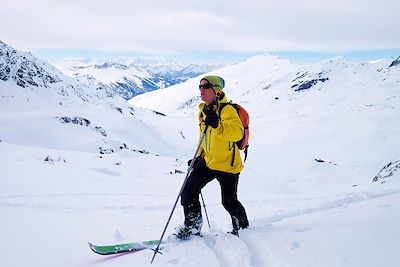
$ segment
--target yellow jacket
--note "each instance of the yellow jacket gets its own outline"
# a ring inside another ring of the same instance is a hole
[[[226,105],[219,114],[220,120],[219,124],[217,128],[208,127],[205,138],[200,146],[198,155],[204,158],[206,165],[209,169],[231,173],[235,174],[239,173],[243,169],[243,165],[239,149],[234,142],[238,141],[243,137],[244,131],[243,126],[235,108],[230,105]],[[199,106],[199,112],[198,116],[199,118],[200,138],[205,128],[204,122],[206,115],[203,111],[205,103],[201,103]],[[218,103],[227,103],[226,96]],[[219,106],[216,111],[219,112]]]

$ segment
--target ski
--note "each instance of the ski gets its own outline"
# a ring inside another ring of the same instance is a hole
[[[94,252],[101,255],[110,255],[122,253],[132,253],[147,249],[154,249],[158,244],[159,240],[147,240],[149,241],[135,242],[121,244],[109,245],[100,245],[102,246],[91,244],[93,243],[88,242],[90,249]]]
[[[96,245],[90,242],[88,244],[91,250],[95,253],[102,255],[110,255],[124,253],[133,253],[144,250],[149,249],[154,251],[158,244],[159,240],[148,240],[144,241],[125,243],[110,245]],[[202,238],[211,236],[212,237],[218,236],[215,234],[207,235],[200,234],[191,236],[186,239],[178,239],[174,236],[171,236],[162,241],[160,248],[161,249],[165,248],[169,244],[177,243],[179,242],[188,241],[194,238],[198,237]],[[162,252],[157,251],[158,253]]]

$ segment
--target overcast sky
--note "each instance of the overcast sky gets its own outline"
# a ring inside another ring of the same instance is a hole
[[[400,49],[400,0],[278,0],[253,1],[223,0],[141,0],[0,0],[0,40],[15,48],[44,54],[50,53],[68,56],[71,51],[78,51],[82,54],[112,54],[129,55],[129,53],[168,55],[182,54],[203,55],[215,55],[219,53],[246,55],[261,52],[280,52],[284,53],[311,52],[340,54],[350,52],[386,50],[396,54]]]

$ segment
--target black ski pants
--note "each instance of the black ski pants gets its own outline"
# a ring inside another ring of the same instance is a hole
[[[185,225],[190,226],[198,224],[199,219],[202,223],[201,208],[199,197],[202,188],[211,181],[215,179],[219,182],[221,189],[222,204],[231,216],[234,229],[247,228],[249,224],[245,210],[242,204],[238,200],[237,195],[237,191],[239,176],[239,174],[234,174],[212,170],[206,167],[204,160],[201,160],[196,163],[193,170],[189,176],[186,183],[181,196],[181,204],[184,208],[185,220]]]

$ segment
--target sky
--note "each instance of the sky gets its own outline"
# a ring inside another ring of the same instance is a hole
[[[150,55],[160,55],[200,60],[220,60],[232,58],[245,58],[252,55],[267,52],[299,59],[303,58],[316,59],[340,55],[359,57],[383,57],[400,55],[400,21],[397,16],[400,9],[400,0],[344,0],[326,1],[306,0],[302,1],[276,0],[238,1],[204,0],[200,1],[164,0],[141,1],[133,0],[115,0],[111,1],[99,0],[35,0],[1,0],[0,19],[1,31],[0,40],[17,49],[30,51],[38,56],[48,58],[79,57],[100,57]]]

